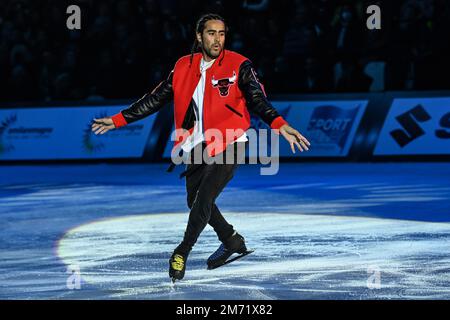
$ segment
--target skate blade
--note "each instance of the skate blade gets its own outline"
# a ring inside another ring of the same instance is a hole
[[[253,250],[249,250],[233,258],[228,260],[223,263],[213,267],[208,266],[208,268],[206,269],[211,270],[216,269],[232,262],[244,257],[249,254],[253,253],[255,251]]]

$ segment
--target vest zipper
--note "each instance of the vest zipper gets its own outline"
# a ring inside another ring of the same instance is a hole
[[[236,114],[241,117],[243,117],[243,115],[232,107],[230,105],[226,104],[224,105],[230,110]]]

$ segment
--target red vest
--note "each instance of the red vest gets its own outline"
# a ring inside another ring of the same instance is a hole
[[[245,98],[238,86],[239,69],[241,65],[247,58],[232,51],[224,50],[220,56],[206,72],[206,78],[203,109],[203,127],[209,156],[217,155],[224,151],[228,145],[232,143],[245,133],[250,126],[250,116],[247,109]],[[201,53],[195,53],[191,65],[190,60],[190,55],[180,58],[175,65],[172,83],[174,98],[174,116],[176,133],[175,150],[193,131],[194,127],[190,128],[188,132],[184,132],[182,125],[194,92],[201,77],[200,68]],[[120,112],[111,117],[116,128],[127,125],[127,121]],[[279,115],[270,125],[278,134],[278,128],[288,123]]]
[[[206,72],[206,77],[203,110],[203,127],[209,156],[214,156],[224,151],[227,145],[232,143],[250,127],[250,117],[243,94],[238,86],[239,67],[247,58],[232,51],[224,50],[221,55]],[[194,92],[201,77],[200,69],[201,53],[195,53],[190,64],[190,54],[181,58],[175,63],[173,78],[174,104],[174,120],[177,137],[174,148],[187,138],[187,134],[182,135],[182,124]],[[226,129],[236,129],[236,135],[230,135],[230,130],[227,135]],[[188,132],[192,133],[193,127]],[[208,129],[217,129],[213,131]]]

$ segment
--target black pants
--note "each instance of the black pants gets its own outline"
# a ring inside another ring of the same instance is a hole
[[[182,243],[177,247],[176,251],[184,254],[188,254],[196,242],[199,236],[209,222],[222,242],[230,237],[234,231],[233,226],[226,221],[215,203],[216,199],[233,176],[238,164],[243,162],[245,154],[245,142],[237,142],[228,146],[223,155],[224,162],[221,164],[216,163],[208,164],[202,161],[202,164],[194,163],[193,156],[195,152],[203,152],[206,144],[197,144],[190,154],[192,163],[187,165],[186,185],[187,193],[187,203],[190,210],[188,223]],[[225,163],[226,155],[231,152],[231,158],[234,163]]]

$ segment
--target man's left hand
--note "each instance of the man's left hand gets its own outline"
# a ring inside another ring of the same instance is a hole
[[[308,146],[310,146],[310,142],[302,135],[295,129],[286,124],[279,129],[280,132],[283,136],[289,143],[291,147],[293,153],[295,153],[295,144],[302,153],[303,149],[308,150],[309,150]]]

